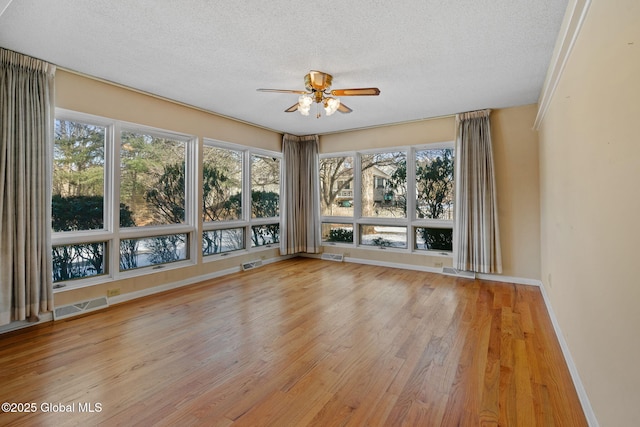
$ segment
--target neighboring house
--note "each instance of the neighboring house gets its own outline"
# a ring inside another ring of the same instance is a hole
[[[389,185],[391,176],[377,167],[371,167],[362,173],[363,190],[369,194],[363,194],[363,199],[373,200],[374,204],[379,205],[389,205],[398,199],[395,191]],[[344,207],[352,206],[354,197],[352,180],[337,180],[334,185],[333,190],[337,195],[334,202],[339,206]]]

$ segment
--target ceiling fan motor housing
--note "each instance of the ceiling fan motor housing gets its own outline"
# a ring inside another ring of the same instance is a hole
[[[323,92],[331,86],[332,82],[332,75],[325,73],[317,71],[312,71],[305,76],[305,87],[310,91],[316,91]]]

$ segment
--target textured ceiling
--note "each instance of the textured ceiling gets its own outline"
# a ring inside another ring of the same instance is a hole
[[[365,0],[310,2],[295,0],[247,1],[177,0],[0,0],[0,46],[49,61],[60,66],[281,132],[297,134],[320,134],[416,120],[484,108],[500,108],[537,102],[568,0],[417,0],[395,1]],[[379,97],[342,97],[342,101],[354,111],[350,114],[337,113],[329,117],[303,116],[282,111],[297,102],[297,94],[257,93],[256,88],[304,89],[304,75],[313,69],[333,74],[333,89],[376,86],[382,91]]]

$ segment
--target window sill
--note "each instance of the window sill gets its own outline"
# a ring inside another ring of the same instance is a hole
[[[406,248],[388,247],[379,247],[367,245],[357,245],[349,243],[329,242],[322,242],[321,246],[329,248],[333,247],[336,248],[340,248],[361,249],[371,251],[383,251],[397,253],[409,254],[422,256],[426,256],[448,258],[453,258],[453,253],[451,252],[434,250],[411,250]]]

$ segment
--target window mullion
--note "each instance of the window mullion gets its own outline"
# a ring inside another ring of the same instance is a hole
[[[251,154],[248,150],[244,150],[242,158],[242,184],[241,213],[242,211],[241,219],[245,222],[244,233],[244,239],[245,249],[248,250],[251,248],[251,228],[250,224],[251,212]]]
[[[202,163],[198,155],[199,151],[199,139],[192,138],[185,142],[185,204],[184,208],[185,212],[185,225],[189,226],[191,231],[187,233],[191,236],[188,240],[189,242],[190,259],[194,262],[198,262],[201,255],[202,244],[200,236],[201,230],[201,222],[197,219],[202,217],[201,210],[202,203],[197,203],[202,188],[199,171]]]
[[[120,204],[120,180],[121,174],[120,167],[121,161],[120,157],[121,137],[121,125],[117,122],[110,126],[112,136],[109,139],[109,161],[108,172],[110,176],[109,180],[111,187],[108,199],[111,206],[109,210],[111,215],[110,222],[110,226],[114,237],[110,240],[108,257],[110,277],[117,278],[120,273],[119,267],[120,265]]]
[[[416,205],[417,201],[416,182],[416,152],[415,148],[411,147],[407,150],[406,173],[406,189],[407,193],[406,198],[406,209],[407,231],[407,249],[411,252],[415,247],[415,235],[412,225],[416,218]]]
[[[354,167],[353,190],[353,203],[354,207],[353,230],[353,242],[357,247],[360,243],[360,229],[359,225],[362,218],[362,204],[361,200],[362,188],[362,164],[361,166],[362,157],[361,153],[357,152],[353,154]]]
[[[251,154],[248,149],[243,152],[242,179],[242,195],[241,206],[242,214],[241,216],[244,221],[249,222],[251,218],[251,178],[252,180],[251,171]]]
[[[361,160],[362,156],[359,152],[353,154],[354,162],[353,194],[354,214],[354,219],[357,220],[362,218],[362,205],[361,201],[362,185],[362,169]]]

